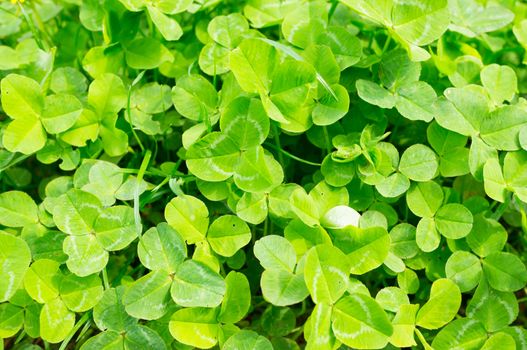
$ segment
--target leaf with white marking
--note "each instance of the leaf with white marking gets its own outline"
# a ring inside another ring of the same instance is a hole
[[[269,119],[260,100],[254,98],[250,99],[246,97],[240,97],[231,101],[224,110],[220,120],[220,127],[222,132],[230,136],[238,146],[240,150],[248,150],[263,143],[268,136],[270,125]]]
[[[207,208],[202,201],[195,197],[187,195],[180,195],[180,196],[173,198],[167,205],[165,209],[165,218],[170,226],[172,226],[183,238],[188,244],[192,244],[204,240],[209,224],[209,213]]]
[[[429,300],[422,306],[417,315],[416,324],[421,327],[428,329],[438,329],[451,321],[457,313],[461,304],[461,293],[459,287],[452,281],[443,277],[433,282]]]
[[[175,272],[178,265],[184,261],[187,255],[187,248],[181,236],[171,227],[166,223],[159,223],[157,227],[153,227],[146,231],[142,236],[138,246],[138,255],[142,264],[149,269],[154,271],[163,270],[167,271],[171,273]]]
[[[70,235],[85,235],[94,232],[94,224],[102,209],[102,205],[99,199],[94,195],[84,191],[76,189],[70,189],[68,192],[60,196],[56,201],[53,215],[53,219],[58,228],[62,231]]]
[[[28,294],[35,300],[40,303],[46,303],[58,297],[60,284],[63,277],[60,268],[60,263],[53,260],[45,259],[41,259],[34,262],[26,273],[24,280],[24,286]]]
[[[172,281],[169,275],[166,271],[153,271],[137,280],[129,287],[124,295],[123,303],[128,314],[136,318],[150,320],[157,319],[161,317],[167,312],[168,304],[170,300],[170,289]]]
[[[283,170],[279,162],[261,146],[257,146],[241,153],[240,160],[235,169],[234,177],[234,181],[239,188],[245,191],[253,193],[267,192],[271,191],[282,183],[284,178]]]
[[[4,232],[0,230],[0,245],[2,248],[0,255],[0,275],[3,276],[0,280],[0,302],[6,301],[13,296],[22,283],[31,262],[31,252],[26,242],[20,238]]]
[[[62,278],[59,289],[60,297],[69,310],[76,312],[84,312],[93,308],[103,296],[103,288],[101,280],[96,274],[85,277],[79,277],[73,274],[70,274]]]
[[[231,257],[240,249],[249,243],[252,237],[250,228],[244,221],[233,215],[224,215],[215,220],[210,226],[207,235],[207,239],[213,250],[218,254],[227,257]]]
[[[46,303],[42,309],[40,316],[40,334],[43,339],[51,343],[58,343],[65,339],[73,328],[75,323],[75,315],[73,312],[69,311],[64,302],[60,298],[56,298]]]
[[[8,191],[0,194],[0,224],[9,227],[22,227],[30,224],[34,224],[38,222],[38,209],[36,204],[30,196],[24,192],[18,191]]]
[[[137,233],[135,225],[133,208],[126,206],[114,206],[112,207],[103,209],[96,221],[94,227],[97,239],[103,248],[107,251],[117,251],[125,248],[133,241],[137,238]]]
[[[337,248],[327,243],[322,245],[318,245],[312,248],[307,252],[306,257],[304,271],[304,276],[306,283],[314,302],[318,304],[322,302],[333,304],[342,296],[347,289],[349,278],[350,264],[345,254]]]
[[[69,270],[77,275],[82,277],[97,273],[104,269],[109,259],[109,254],[102,246],[94,235],[88,234],[90,235],[76,236],[68,236],[64,241],[63,250],[68,256],[67,265]]]
[[[172,285],[171,292],[172,298],[178,305],[186,307],[215,307],[221,304],[226,291],[226,285],[223,278],[209,267],[203,263],[192,260],[188,260],[179,265],[174,276],[174,281]]]
[[[268,270],[282,270],[290,272],[293,272],[296,264],[296,254],[294,248],[290,242],[282,236],[272,235],[268,235],[258,240],[254,246],[254,254],[264,268]]]
[[[334,305],[332,328],[335,335],[341,342],[353,348],[362,349],[380,349],[386,346],[393,332],[393,328],[385,312],[377,303],[374,299],[366,295],[360,294],[352,294],[341,299]]]
[[[172,316],[169,325],[169,329],[172,336],[181,343],[195,347],[206,349],[213,347],[218,342],[218,338],[220,331],[220,326],[217,320],[217,309],[203,308],[187,308],[176,311]]]
[[[225,180],[232,176],[240,157],[240,152],[237,143],[227,134],[219,132],[212,132],[194,143],[190,146],[186,154],[186,163],[188,168],[194,175],[202,180],[216,182]]]
[[[387,257],[390,249],[390,237],[386,229],[379,227],[373,227],[364,229],[352,226],[348,226],[342,229],[330,230],[334,238],[334,244],[346,254],[351,264],[351,273],[360,275],[379,267]]]

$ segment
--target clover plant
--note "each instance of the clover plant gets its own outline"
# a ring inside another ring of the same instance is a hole
[[[527,350],[527,3],[516,0],[14,0],[0,3],[0,350],[202,349],[249,350],[423,349],[494,350]]]

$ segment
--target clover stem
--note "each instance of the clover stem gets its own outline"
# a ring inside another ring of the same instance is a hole
[[[75,325],[73,329],[69,332],[67,336],[62,342],[60,348],[59,346],[59,350],[65,350],[67,347],[69,343],[75,334],[85,323],[89,321],[91,313],[90,312],[86,312],[79,320]]]
[[[141,71],[138,75],[134,80],[130,86],[128,90],[127,103],[126,113],[128,121],[129,124],[133,135],[137,142],[142,152],[146,151],[133,126],[131,114],[131,95],[133,87],[141,80],[144,75],[145,71]]]
[[[45,49],[41,39],[38,31],[33,22],[25,10],[25,9],[21,2],[17,2],[18,5],[24,18],[30,29],[39,48],[45,51]]]
[[[390,44],[392,39],[390,35],[388,35],[383,48],[381,54],[381,56],[384,55],[384,54],[387,50]]]
[[[327,126],[323,126],[323,130],[325,142],[326,150],[326,155],[330,154],[331,152],[331,141],[329,136],[329,132],[328,131]]]
[[[139,185],[143,180],[144,176],[152,155],[152,152],[149,148],[146,152],[139,169],[136,180],[136,185],[134,191],[133,203],[134,215],[134,220],[138,236],[140,237],[142,232],[142,226],[140,212],[140,208],[139,195],[140,197],[139,189]]]
[[[274,140],[277,148],[281,150],[282,150],[281,143],[278,131],[278,129],[274,123],[271,123],[273,131]],[[283,156],[281,152],[279,152],[278,155],[279,162],[284,169],[285,165],[285,164]]]
[[[280,148],[279,148],[272,144],[268,143],[266,143],[266,145],[276,150],[281,153],[282,153],[290,158],[302,163],[318,167],[321,166],[321,163],[312,162],[301,158],[294,155]]]
[[[109,282],[106,268],[105,267],[102,271],[102,275],[104,287],[105,291],[106,290],[110,289],[110,285]]]
[[[424,348],[428,350],[428,349],[432,349],[432,348],[428,343],[426,340],[423,335],[418,328],[415,328],[415,332],[418,338],[422,344]]]
[[[330,21],[337,7],[339,2],[336,0],[332,0],[331,8],[330,9],[328,13],[328,22]]]
[[[507,195],[504,202],[500,204],[492,215],[492,219],[497,220],[499,220],[508,207],[511,200],[511,196],[509,195]]]

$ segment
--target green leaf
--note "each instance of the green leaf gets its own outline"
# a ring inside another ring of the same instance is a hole
[[[410,187],[410,182],[408,178],[404,175],[400,173],[394,173],[375,185],[375,187],[380,194],[384,197],[389,198],[394,198],[400,196],[406,192],[407,192]]]
[[[527,201],[527,177],[525,173],[527,170],[527,158],[524,151],[511,152],[508,152],[505,156],[504,160],[503,175],[508,188],[512,189],[518,197],[524,201]]]
[[[268,270],[283,270],[289,272],[293,272],[296,264],[296,256],[295,251],[291,243],[286,239],[280,236],[274,235],[269,235],[258,240],[254,245],[254,254],[264,268]]]
[[[396,97],[391,93],[377,84],[373,82],[361,79],[358,79],[356,83],[357,92],[360,98],[369,103],[378,106],[382,108],[390,109],[394,107],[396,103]]]
[[[40,316],[40,334],[43,339],[51,343],[58,343],[65,339],[73,328],[75,323],[75,314],[69,310],[60,298],[56,298],[46,303],[42,309]]]
[[[444,91],[444,95],[449,102],[440,99],[438,102],[438,110],[435,117],[437,122],[443,127],[449,130],[468,136],[474,135],[480,128],[481,123],[489,115],[489,100],[483,89],[480,86],[470,85],[460,88],[449,88]]]
[[[144,266],[151,270],[156,271],[164,270],[170,273],[174,273],[178,265],[182,263],[187,256],[187,247],[182,238],[178,232],[165,223],[161,223],[149,229],[143,234],[137,247],[139,259]]]
[[[453,22],[450,29],[469,37],[475,37],[484,33],[497,30],[509,24],[514,19],[514,14],[505,7],[498,4],[489,4],[485,6],[474,0],[462,1],[457,0],[448,2],[451,13]]]
[[[93,106],[95,111],[99,116],[118,113],[125,105],[127,100],[127,93],[121,78],[113,74],[106,73],[98,77],[90,84],[88,94],[88,103]]]
[[[16,74],[11,74],[1,80],[1,91],[2,107],[5,113],[13,119],[28,120],[35,120],[39,119],[44,108],[44,98],[42,90],[39,84],[31,78]]]
[[[148,37],[134,39],[125,46],[125,55],[127,64],[130,68],[137,69],[153,69],[158,67],[165,62],[169,62],[173,60],[173,56],[167,48],[154,38]]]
[[[39,303],[46,303],[53,300],[59,296],[59,288],[62,277],[62,274],[60,270],[60,263],[53,260],[45,259],[34,261],[26,273],[24,279],[24,286],[29,295]]]
[[[320,213],[319,213],[317,204],[311,196],[309,196],[303,188],[297,188],[291,193],[290,200],[291,208],[296,216],[307,225],[311,227],[315,226],[319,224]]]
[[[92,275],[85,277],[80,277],[70,274],[63,277],[60,282],[59,291],[60,297],[68,309],[75,312],[84,312],[92,309],[99,301],[103,295],[103,288],[102,283],[98,275]]]
[[[68,234],[79,236],[94,233],[94,228],[95,222],[102,210],[102,205],[98,198],[90,193],[75,189],[70,189],[68,192],[60,196],[56,201],[53,218],[55,223],[60,230]]]
[[[392,322],[393,329],[393,333],[389,341],[393,345],[399,347],[405,347],[416,346],[416,343],[414,339],[415,323],[415,318],[420,305],[412,304],[403,304],[397,312]]]
[[[468,292],[477,286],[480,282],[482,271],[480,260],[471,253],[463,251],[455,251],[449,258],[445,266],[446,277],[456,283],[462,292]]]
[[[245,17],[238,13],[232,13],[225,16],[216,16],[208,23],[207,31],[212,39],[217,43],[227,48],[232,49],[236,48],[243,38],[243,37],[249,30],[249,25]]]
[[[497,201],[501,202],[505,202],[506,189],[507,187],[499,161],[495,158],[490,158],[492,159],[487,160],[484,166],[483,170],[484,188],[487,195],[491,198]]]
[[[443,191],[440,185],[432,181],[427,181],[429,182],[414,183],[406,194],[406,201],[409,209],[416,215],[420,217],[433,217],[442,204],[444,197]]]
[[[172,297],[177,304],[186,307],[215,307],[221,304],[226,291],[226,285],[223,278],[209,267],[202,263],[192,260],[187,260],[178,266],[174,276],[174,281],[171,288],[171,293]]]
[[[335,94],[336,98],[330,93],[326,91],[323,96],[319,99],[312,112],[313,124],[324,126],[333,124],[344,117],[347,113],[349,108],[350,100],[348,92],[342,85],[334,84],[331,87]]]
[[[455,203],[450,203],[441,207],[437,212],[435,216],[436,229],[444,236],[451,239],[459,239],[468,235],[472,229],[473,223],[473,215],[465,206]]]
[[[439,332],[432,342],[433,348],[439,350],[446,350],[454,348],[458,348],[470,350],[475,350],[480,349],[487,338],[487,335],[485,329],[481,323],[475,320],[465,318],[461,319],[458,319],[449,324]]]
[[[417,325],[426,329],[437,329],[442,327],[453,319],[457,313],[461,303],[461,292],[455,283],[449,279],[444,278],[433,281],[429,300],[422,306],[417,315],[416,322]]]
[[[5,302],[13,296],[22,283],[30,265],[31,261],[31,252],[26,242],[19,237],[0,231],[0,244],[3,248],[3,252],[0,258],[1,274],[4,278],[0,282],[0,302]]]
[[[272,74],[277,64],[278,56],[276,49],[270,45],[261,40],[255,39],[244,39],[237,48],[230,53],[230,67],[239,85],[244,91],[252,93],[264,93],[270,91]]]
[[[378,292],[375,299],[384,310],[392,312],[397,313],[403,305],[409,305],[409,299],[406,293],[402,289],[395,287],[385,287]]]
[[[429,147],[421,144],[414,144],[404,151],[401,157],[399,165],[399,171],[413,181],[424,182],[428,181],[436,177],[438,170],[438,165],[439,167],[437,156]]]
[[[251,293],[249,283],[246,276],[242,273],[232,271],[225,277],[226,291],[224,299],[222,303],[220,312],[218,316],[218,320],[224,323],[236,323],[243,319],[250,309],[251,303]]]
[[[324,244],[315,246],[308,251],[305,258],[304,277],[309,291],[315,303],[323,303],[334,304],[344,293],[348,286],[350,265],[346,256],[337,248],[328,244]]]
[[[153,271],[139,279],[129,286],[123,298],[123,302],[126,311],[130,316],[141,319],[152,320],[160,318],[167,312],[170,295],[169,293],[172,281],[169,275],[164,271]]]
[[[473,229],[466,238],[467,243],[472,251],[481,257],[485,257],[493,253],[500,252],[506,244],[508,235],[506,230],[500,223],[495,220],[487,218],[482,215],[476,215],[474,218]]]
[[[125,286],[118,286],[120,287],[107,289],[104,293],[103,296],[97,305],[93,308],[93,318],[95,323],[100,330],[109,330],[117,332],[122,332],[131,328],[136,323],[136,319],[133,318],[126,313],[125,308],[122,301],[125,290]]]
[[[104,269],[108,262],[109,258],[109,254],[98,241],[95,235],[89,234],[85,235],[69,236],[64,239],[63,250],[68,256],[67,265],[69,270],[77,275],[82,277],[97,273]]]
[[[527,282],[527,269],[522,261],[514,254],[503,252],[499,252],[488,255],[482,262],[484,274],[488,281],[491,287],[499,291],[508,292],[516,291],[524,287]]]
[[[217,254],[228,257],[232,256],[240,249],[249,243],[251,239],[251,231],[248,225],[243,221],[237,217],[232,215],[224,215],[215,220],[210,226],[207,235],[207,239],[212,248]]]
[[[193,75],[186,75],[177,80],[177,84],[172,89],[172,100],[177,111],[186,118],[197,121],[206,121],[210,119],[216,108],[218,100],[218,95],[216,90],[212,84],[206,79],[199,75],[191,74]]]
[[[420,81],[398,87],[395,97],[396,98],[395,105],[399,113],[409,120],[421,120],[427,122],[432,121],[436,112],[434,106],[437,96],[433,88],[425,82]]]
[[[9,227],[22,227],[28,225],[38,223],[38,209],[36,204],[30,196],[24,192],[18,191],[8,191],[6,192],[0,193],[0,224]]]
[[[42,113],[42,123],[47,132],[54,134],[60,133],[65,131],[72,127],[80,116],[82,112],[83,107],[80,101],[74,95],[60,94],[47,96],[45,99],[44,106]]]
[[[393,328],[386,314],[373,298],[362,294],[352,294],[344,297],[335,304],[333,311],[332,320],[332,329],[337,339],[346,345],[358,349],[379,349],[383,348],[387,345],[389,338],[393,333]]]
[[[243,330],[236,333],[227,340],[221,349],[230,350],[244,349],[251,350],[272,350],[273,346],[271,342],[266,338],[257,334],[256,332],[247,330]]]
[[[498,105],[505,101],[511,101],[518,88],[517,87],[517,78],[513,69],[508,66],[503,66],[496,64],[492,64],[485,67],[480,74],[482,83],[485,88],[496,105]]]
[[[227,106],[223,112],[220,121],[220,127],[223,132],[231,137],[237,144],[240,150],[249,150],[263,143],[268,135],[270,127],[270,122],[260,101],[256,99],[251,99],[244,97],[240,97],[231,101]]]
[[[9,303],[2,303],[0,306],[0,336],[3,338],[9,338],[14,336],[24,325],[24,309]]]
[[[211,348],[217,343],[220,330],[220,327],[216,319],[217,315],[217,310],[208,308],[190,308],[178,310],[172,316],[169,325],[169,329],[172,336],[181,343],[194,347],[205,349]],[[200,336],[195,335],[200,334]]]
[[[527,123],[527,111],[516,105],[506,105],[495,110],[484,119],[481,124],[481,138],[489,145],[499,150],[513,151],[521,149],[519,142],[519,135],[520,131]]]
[[[359,228],[352,226],[348,226],[343,229],[331,231],[335,245],[339,248],[346,254],[351,265],[350,273],[361,275],[378,267],[382,264],[388,255],[390,247],[390,237],[387,231],[381,227]]]
[[[153,6],[147,6],[147,10],[150,17],[152,21],[161,34],[165,40],[170,41],[174,41],[179,39],[183,35],[183,31],[181,27],[178,22],[174,19],[165,15],[164,13],[157,8]]]
[[[242,151],[240,156],[239,163],[237,164],[233,178],[237,186],[244,191],[254,193],[265,192],[267,193],[282,183],[284,177],[283,170],[279,162],[275,160],[271,154],[265,151],[263,147],[258,146],[246,151]]]
[[[107,251],[117,251],[125,248],[133,241],[137,238],[137,232],[135,224],[133,208],[125,206],[115,206],[103,209],[95,222],[94,229],[95,230],[97,239],[103,248]]]
[[[258,224],[264,221],[267,216],[268,212],[268,199],[266,195],[262,193],[251,193],[245,192],[236,205],[236,214],[243,220],[249,223],[254,224]]]
[[[303,301],[309,294],[303,275],[293,273],[283,269],[269,269],[271,270],[266,270],[262,273],[260,283],[264,299],[270,303],[277,306],[286,306],[296,304]]]
[[[197,198],[187,195],[182,195],[172,199],[165,208],[165,218],[170,226],[172,226],[182,237],[189,245],[205,239],[205,237],[209,223],[209,213],[207,208],[203,202]]]
[[[336,339],[331,328],[331,321],[332,307],[329,305],[324,303],[316,304],[309,318],[306,322],[304,328],[304,337],[307,342],[306,349],[310,350],[313,349],[320,349],[327,350],[332,349],[336,342]]]
[[[482,279],[472,298],[469,302],[466,310],[467,316],[480,321],[488,332],[494,332],[502,329],[513,322],[517,317],[519,312],[518,303],[515,296],[512,292],[501,292],[491,288],[486,280]]]
[[[441,237],[437,229],[436,223],[434,218],[424,217],[419,222],[417,226],[416,233],[416,241],[417,245],[422,251],[427,252],[432,252],[438,248],[441,240]]]
[[[226,180],[234,174],[235,168],[238,164],[240,156],[240,152],[235,141],[225,133],[216,132],[212,132],[190,146],[186,155],[186,163],[191,173],[202,180],[216,182]]]
[[[496,349],[511,350],[516,349],[516,344],[514,338],[510,335],[501,331],[490,336],[481,348],[481,350],[489,350]]]

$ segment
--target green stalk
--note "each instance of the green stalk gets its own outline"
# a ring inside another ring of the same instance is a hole
[[[266,145],[276,150],[280,153],[282,153],[290,158],[302,163],[313,166],[315,166],[319,167],[323,164],[319,163],[313,162],[303,159],[292,154],[280,148],[279,148],[272,144],[266,143]]]
[[[127,116],[127,120],[130,126],[132,133],[143,153],[144,153],[145,149],[135,130],[133,126],[131,114],[131,95],[133,87],[141,80],[145,73],[145,71],[141,71],[138,75],[134,80],[130,86],[128,90],[127,103],[127,108],[126,112]]]
[[[67,347],[69,343],[77,331],[89,320],[91,315],[90,312],[86,312],[79,320],[75,325],[73,329],[72,329],[64,340],[59,348],[59,350],[65,350]]]
[[[135,187],[133,200],[134,206],[134,219],[137,233],[139,238],[142,233],[142,226],[140,213],[139,190],[139,185],[143,179],[147,168],[151,158],[152,154],[151,150],[147,150],[140,166],[136,181],[136,187]]]

